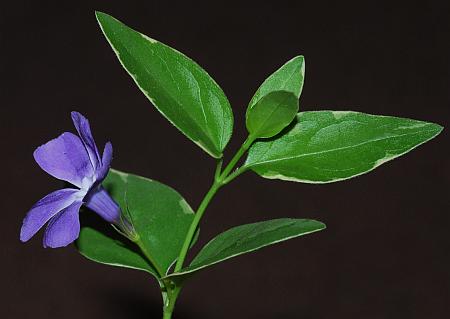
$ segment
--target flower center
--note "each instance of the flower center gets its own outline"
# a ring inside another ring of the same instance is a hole
[[[82,179],[80,191],[86,195],[87,193],[90,189],[94,183],[95,180],[94,177],[85,177]]]

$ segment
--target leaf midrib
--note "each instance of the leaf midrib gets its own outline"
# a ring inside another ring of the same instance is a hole
[[[279,158],[268,160],[245,164],[244,166],[247,167],[257,166],[269,163],[272,163],[281,161],[285,161],[293,159],[324,154],[348,149],[355,148],[362,146],[366,144],[373,143],[394,138],[401,138],[399,137],[414,135],[434,132],[434,130],[428,130],[422,131],[412,133],[408,133],[392,136],[366,141],[358,144],[331,149],[317,152],[307,153],[286,157]]]
[[[261,130],[265,130],[263,128],[275,112],[282,107],[284,107],[284,106],[283,102],[284,102],[289,98],[285,97],[284,101],[282,102],[277,102],[277,104],[265,118],[259,126],[253,133],[255,135],[259,135]],[[257,102],[260,102],[263,99],[261,99]],[[255,107],[257,103],[256,102]],[[287,92],[286,90],[285,92]]]
[[[286,89],[286,83],[288,83],[292,78],[297,71],[299,69],[300,69],[303,63],[303,62],[296,66],[292,72],[284,82],[281,87],[276,90],[277,91]],[[265,80],[255,94],[258,98],[255,102],[251,104],[251,107],[249,108],[253,108],[264,96],[260,97],[261,88],[263,87],[265,83],[269,81],[270,77],[269,78]],[[300,92],[298,96],[299,99],[301,92],[303,84],[303,75],[300,87]],[[297,96],[297,94],[293,94],[296,96]],[[273,73],[272,76],[274,75]],[[267,92],[266,95],[268,94]],[[253,102],[253,98],[252,101]]]
[[[150,103],[154,99],[150,96],[150,92],[144,89],[138,79],[137,75],[131,73],[125,66],[122,58],[116,46],[109,39],[109,37],[104,30],[104,33],[110,44],[115,50],[113,50],[117,57],[122,63],[121,63],[127,73],[130,75],[147,98],[150,98]],[[210,133],[209,129],[206,130],[197,124],[195,118],[188,112],[184,111],[183,113],[189,118],[189,122],[199,129],[203,133],[202,135],[206,136],[210,144],[212,144],[214,149],[212,154],[219,157],[222,155],[222,151],[215,146],[215,142],[213,138],[209,135]],[[183,105],[179,100],[169,93],[167,89],[161,86],[161,90],[164,91],[164,95],[169,97],[172,100],[178,105],[181,106],[180,110],[184,110]],[[121,46],[126,52],[129,57],[136,63],[139,61],[135,58],[134,58],[127,46],[116,35],[116,38],[119,42]],[[169,119],[165,112],[156,105],[154,106],[176,127],[180,129],[179,125],[174,123],[171,119]],[[151,73],[146,66],[142,66],[145,72],[149,77],[154,78]],[[129,29],[137,33],[142,36],[143,34],[124,25],[124,27]],[[175,82],[175,85],[179,91],[178,86],[174,80],[172,74],[169,72],[173,82]],[[193,140],[191,134],[187,134],[183,132],[183,133]],[[158,54],[151,50],[160,60],[161,58]],[[198,85],[197,79],[193,76],[197,84]],[[221,135],[220,139],[221,141],[223,137]],[[114,36],[115,32],[109,31],[112,32]],[[223,146],[219,145],[220,149]],[[162,45],[164,44],[157,42]]]
[[[271,229],[267,229],[266,231],[251,235],[257,228],[262,226],[257,224],[250,227],[245,231],[240,232],[238,236],[235,234],[237,238],[235,241],[229,244],[225,247],[220,249],[216,249],[216,251],[210,256],[199,262],[199,265],[203,263],[207,260],[216,259],[220,259],[219,255],[226,254],[229,250],[233,251],[235,249],[239,246],[251,244],[255,239],[262,234],[266,235],[284,228],[289,227],[295,224],[295,221],[290,221],[290,222]],[[239,252],[244,252],[249,251],[248,249],[244,249]],[[195,263],[195,258],[194,261]]]
[[[297,234],[267,243],[263,245],[260,245],[251,249],[236,253],[228,256],[224,258],[210,261],[206,260],[208,262],[203,262],[202,264],[196,265],[191,265],[181,270],[180,272],[172,274],[166,277],[176,277],[198,271],[207,267],[243,254],[252,252],[265,247],[295,238],[317,232],[322,230],[326,227],[322,226],[322,227],[298,234]]]

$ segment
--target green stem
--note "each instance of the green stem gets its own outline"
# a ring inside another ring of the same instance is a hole
[[[246,171],[248,168],[244,166],[240,167],[236,170],[230,174],[225,178],[224,178],[222,182],[224,185],[227,184]]]
[[[221,171],[223,162],[223,158],[222,158],[218,160],[217,163],[215,171],[214,178],[215,180],[219,179],[220,175],[221,175]]]
[[[163,319],[171,319],[176,301],[179,294],[181,290],[181,287],[177,286],[176,286],[172,288],[167,288],[167,289],[163,294]],[[165,285],[166,287],[170,287],[170,285]]]
[[[200,205],[196,213],[186,236],[175,267],[174,272],[178,272],[182,267],[186,257],[190,244],[195,233],[199,223],[209,203],[217,191],[221,186],[216,179],[213,184],[205,196]]]
[[[240,148],[223,171],[219,178],[222,184],[225,179],[226,179],[237,163],[240,159],[245,153],[254,141],[256,139],[251,136],[248,136],[247,138]]]
[[[239,160],[245,153],[254,141],[256,139],[250,136],[249,136],[242,145],[225,168],[221,174],[220,172],[222,161],[220,160],[216,169],[215,178],[213,183],[211,187],[203,199],[199,206],[186,236],[178,258],[175,267],[174,272],[177,272],[181,270],[191,243],[201,219],[207,207],[211,200],[219,189],[225,184],[224,182]],[[228,183],[231,179],[227,180]]]
[[[171,319],[172,317],[172,312],[168,311],[164,311],[163,314],[163,319]]]

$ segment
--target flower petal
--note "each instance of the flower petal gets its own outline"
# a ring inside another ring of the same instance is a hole
[[[96,173],[96,180],[100,183],[104,180],[107,175],[110,168],[113,154],[113,151],[112,144],[109,142],[105,145],[102,158],[102,164],[100,168]]]
[[[91,194],[88,194],[85,199],[85,206],[92,210],[102,217],[102,218],[111,223],[117,223],[120,219],[121,212],[120,208],[117,204],[111,197],[107,191],[100,185],[97,189],[93,190]]]
[[[20,234],[20,240],[23,242],[27,241],[38,232],[39,229],[51,218],[63,209],[69,206],[77,199],[79,190],[73,189],[61,189],[49,194],[37,202],[30,210],[24,219]]]
[[[44,236],[44,242],[43,240],[44,247],[48,247],[55,248],[66,246],[71,243],[78,238],[80,230],[79,214],[79,210],[82,204],[82,201],[74,201],[71,205],[64,209],[52,218],[49,223],[46,229]]]
[[[33,154],[36,161],[42,169],[51,175],[57,178],[71,183],[81,188],[83,184],[83,178],[93,178],[94,173],[88,154],[79,137],[69,132],[65,132],[58,137],[37,148]]]
[[[89,122],[83,115],[78,112],[73,111],[75,112],[71,112],[71,116],[75,127],[88,153],[91,162],[94,169],[95,170],[99,169],[101,165],[100,156],[99,152],[95,143],[90,127]]]

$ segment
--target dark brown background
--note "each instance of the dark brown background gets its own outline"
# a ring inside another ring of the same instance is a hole
[[[73,131],[69,111],[80,110],[90,119],[97,142],[102,145],[110,138],[115,148],[114,167],[160,180],[179,190],[195,208],[211,182],[214,161],[171,126],[149,103],[122,69],[96,25],[93,9],[108,12],[141,31],[180,50],[197,61],[220,83],[232,103],[236,119],[234,135],[228,151],[234,151],[245,136],[243,117],[247,103],[260,82],[280,65],[295,55],[304,54],[307,62],[306,82],[301,101],[302,110],[324,109],[353,110],[421,119],[449,125],[450,22],[448,1],[394,2],[345,2],[297,1],[293,4],[272,1],[255,5],[207,2],[135,1],[15,1],[0,4],[1,202],[1,318],[160,318],[160,302],[157,287],[145,273],[110,267],[90,262],[79,255],[73,247],[54,250],[41,248],[40,235],[27,244],[21,244],[18,239],[21,220],[32,204],[47,193],[60,187],[60,183],[40,170],[31,157],[34,148],[66,130]],[[188,285],[179,300],[176,319],[237,318],[285,319],[352,318],[449,318],[449,150],[448,129],[439,137],[400,159],[383,166],[372,173],[346,182],[327,185],[309,185],[266,180],[249,172],[221,191],[211,204],[203,223],[201,244],[219,232],[238,224],[285,216],[315,218],[329,225],[326,231],[271,247],[224,263],[199,274]]]

